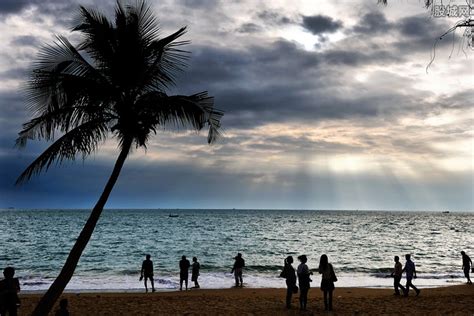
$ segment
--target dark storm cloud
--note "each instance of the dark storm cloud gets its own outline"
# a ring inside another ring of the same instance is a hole
[[[43,13],[54,14],[59,15],[67,12],[66,8],[71,6],[72,0],[9,0],[2,0],[0,3],[0,13],[7,14],[15,14],[19,13],[24,9],[34,6],[38,8],[39,12]]]
[[[353,67],[377,64],[387,65],[403,61],[402,57],[394,55],[391,51],[377,50],[363,52],[353,51],[352,48],[342,49],[333,49],[321,52],[310,52],[287,40],[279,40],[270,44],[250,46],[246,49],[236,49],[195,46],[191,49],[193,53],[189,69],[179,82],[179,87],[189,93],[205,89],[215,96],[217,106],[225,110],[224,123],[231,127],[242,126],[254,126],[270,122],[281,122],[287,120],[300,120],[304,121],[372,116],[378,116],[381,108],[387,107],[385,116],[404,107],[394,107],[390,109],[384,98],[371,95],[378,90],[371,90],[377,85],[359,87],[370,91],[364,95],[346,95],[338,90],[351,87],[357,92],[357,84],[349,74]],[[387,92],[387,99],[398,104],[413,104],[408,96]]]
[[[408,55],[420,52],[425,52],[429,53],[432,49],[435,42],[441,34],[448,30],[450,26],[446,19],[437,19],[425,14],[421,15],[405,17],[396,21],[388,21],[383,12],[377,11],[373,11],[362,15],[356,25],[350,29],[349,38],[345,40],[349,42],[352,37],[354,41],[360,40],[360,36],[368,37],[365,41],[371,45],[371,50],[378,50],[377,46],[378,39],[386,41],[393,41],[391,45],[384,44],[386,51],[393,50],[393,56],[399,55],[402,59],[404,55]],[[446,46],[448,44],[453,43],[448,40],[438,42],[438,47]]]
[[[15,0],[3,0],[1,1],[0,2],[0,15],[5,14],[13,14],[18,12],[29,5],[31,1]]]
[[[386,63],[386,64],[403,61],[403,56],[396,56],[393,52],[386,50],[375,50],[366,52],[345,50],[339,49],[334,49],[326,51],[324,54],[323,53],[325,62],[335,65],[360,66],[370,64],[377,64]]]
[[[21,68],[14,68],[1,72],[0,73],[0,80],[8,79],[21,80],[23,81],[27,79],[29,75],[29,69],[20,67]]]
[[[11,40],[11,45],[18,46],[29,46],[36,47],[40,45],[41,45],[41,43],[38,39],[37,37],[30,35],[23,35],[25,36],[20,36],[14,37],[12,41]]]
[[[189,7],[195,9],[211,9],[215,8],[219,6],[219,0],[179,0],[178,2],[187,7]]]
[[[325,33],[333,33],[342,28],[343,25],[341,21],[332,18],[328,16],[320,15],[316,15],[314,16],[303,16],[302,26],[313,34],[317,35]]]
[[[363,15],[358,22],[352,29],[353,32],[363,34],[368,34],[368,35],[372,34],[383,33],[389,31],[394,25],[388,21],[383,13],[378,11],[374,12],[369,12]]]
[[[257,18],[261,20],[267,24],[274,25],[284,25],[289,24],[294,22],[292,19],[286,16],[278,11],[272,10],[264,10],[257,13]]]
[[[407,36],[415,38],[423,38],[430,35],[434,35],[434,32],[436,32],[436,27],[440,25],[434,21],[437,21],[431,17],[423,15],[424,16],[414,16],[406,17],[397,22],[396,27],[399,31],[402,36]]]

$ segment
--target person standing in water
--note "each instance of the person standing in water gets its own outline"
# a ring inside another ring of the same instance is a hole
[[[242,253],[238,253],[236,257],[234,259],[234,264],[231,273],[233,273],[235,278],[235,286],[238,287],[242,287],[243,285],[243,276],[242,278],[243,272],[243,267],[245,267],[245,261],[242,257]]]
[[[186,256],[183,255],[181,260],[179,261],[180,275],[180,291],[182,290],[183,280],[185,283],[185,289],[188,290],[188,284],[189,270],[190,264],[189,260],[186,259]]]
[[[411,255],[409,254],[405,254],[406,262],[405,266],[402,271],[406,273],[406,278],[407,282],[406,283],[405,296],[408,296],[409,290],[410,287],[414,289],[416,293],[416,297],[417,296],[419,295],[421,291],[412,284],[412,279],[415,278],[416,280],[417,276],[416,271],[415,264],[411,259]]]
[[[292,265],[293,261],[293,257],[292,256],[288,256],[284,261],[284,267],[282,272],[280,276],[285,278],[286,280],[287,289],[286,300],[286,306],[289,310],[291,307],[291,302],[292,296],[298,289],[296,285],[296,275],[295,270]]]
[[[143,278],[144,280],[144,284],[146,291],[147,292],[148,292],[147,283],[147,279],[150,279],[150,281],[152,288],[152,292],[155,292],[153,273],[154,275],[153,268],[153,263],[150,259],[151,257],[148,253],[146,256],[146,260],[143,261],[141,269],[140,282]]]
[[[395,292],[394,295],[400,295],[399,289],[403,290],[402,291],[403,294],[404,292],[405,294],[406,290],[400,283],[403,269],[402,270],[402,265],[399,261],[399,257],[397,256],[394,257],[395,264],[394,269],[391,275],[394,279],[394,288]]]
[[[200,286],[198,282],[198,278],[200,274],[199,272],[200,270],[200,265],[198,261],[197,262],[197,257],[193,257],[192,262],[193,260],[192,267],[192,274],[191,281],[195,282],[194,283],[194,287],[192,288],[200,288]]]

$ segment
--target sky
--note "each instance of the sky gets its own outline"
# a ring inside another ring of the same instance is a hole
[[[159,133],[151,139],[147,150],[136,150],[129,156],[106,208],[203,208],[411,210],[474,210],[474,170],[473,50],[464,46],[460,31],[437,42],[434,61],[428,69],[436,39],[458,20],[447,17],[433,17],[422,1],[392,0],[387,6],[377,5],[377,0],[353,1],[166,0],[149,1],[159,20],[163,37],[186,25],[191,59],[169,94],[190,94],[206,90],[215,97],[215,107],[226,111],[222,121],[224,137],[215,145],[206,144],[206,132],[166,131]],[[77,45],[81,35],[71,31],[79,5],[95,8],[112,15],[115,1],[95,0],[0,0],[0,208],[91,208],[101,193],[118,155],[117,142],[112,136],[90,158],[52,167],[21,186],[14,186],[16,178],[49,144],[31,141],[23,150],[13,147],[21,125],[33,117],[25,105],[23,89],[33,62],[41,46],[53,42],[56,34],[64,35]]]

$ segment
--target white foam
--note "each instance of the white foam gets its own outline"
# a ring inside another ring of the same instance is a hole
[[[121,276],[100,276],[95,277],[85,276],[79,276],[73,277],[66,288],[67,291],[111,291],[115,290],[120,291],[139,291],[144,289],[143,281],[139,281],[138,276],[123,275]],[[337,275],[339,279],[335,287],[364,287],[391,288],[393,285],[393,279],[389,278],[378,278],[372,277],[362,274],[341,274]],[[261,274],[244,274],[243,278],[245,287],[254,288],[286,288],[285,279]],[[230,288],[234,286],[234,278],[232,274],[228,273],[201,273],[199,280],[201,288],[215,289]],[[413,283],[418,287],[439,287],[462,283],[464,279],[447,279],[425,278],[417,278]],[[159,290],[165,290],[167,291],[179,289],[179,276],[161,276],[159,275],[155,277],[155,288]],[[31,291],[42,291],[47,289],[52,282],[52,279],[39,279],[31,278],[26,282],[22,284],[22,290]],[[312,276],[313,281],[311,284],[313,288],[319,287],[321,279],[319,275]],[[189,280],[189,287],[195,285]],[[406,281],[402,278],[402,285]]]

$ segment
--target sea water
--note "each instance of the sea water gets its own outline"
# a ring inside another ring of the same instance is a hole
[[[339,280],[335,286],[378,287],[392,287],[392,279],[388,277],[393,269],[393,256],[398,255],[403,264],[405,254],[410,253],[417,267],[418,277],[414,282],[418,287],[443,286],[465,282],[461,268],[462,264],[460,253],[462,249],[474,259],[474,213],[459,213],[363,211],[261,210],[145,210],[141,209],[121,210],[108,209],[104,212],[66,290],[118,290],[133,291],[144,288],[139,279],[141,263],[149,253],[155,268],[155,285],[158,289],[173,290],[179,287],[179,261],[184,254],[191,260],[195,255],[201,264],[200,284],[202,288],[229,288],[235,283],[231,271],[235,255],[240,252],[245,260],[244,287],[285,287],[285,281],[279,277],[285,256],[292,255],[297,263],[296,257],[301,254],[308,255],[308,267],[314,270],[313,286],[319,286],[320,277],[316,271],[321,254],[327,254],[333,264]],[[0,210],[0,267],[14,266],[23,290],[45,290],[57,275],[88,216],[89,210],[15,210]]]

